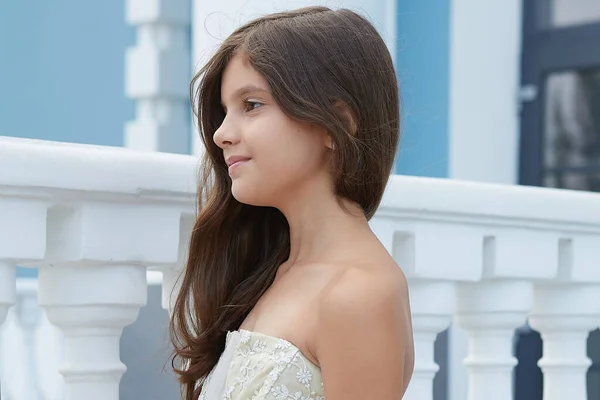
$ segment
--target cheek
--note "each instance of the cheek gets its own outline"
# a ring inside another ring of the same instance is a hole
[[[291,193],[303,184],[309,182],[317,175],[318,166],[313,153],[298,150],[288,151],[282,149],[278,151],[268,152],[252,160],[250,164],[233,179],[231,188],[233,197],[241,203],[257,206],[272,206],[275,200],[279,199],[287,193]]]
[[[304,179],[317,173],[319,169],[321,156],[316,149],[309,147],[304,143],[296,143],[289,146],[283,147],[269,154],[265,164],[260,166],[266,175],[270,176],[272,180],[280,182],[282,181]]]
[[[232,182],[232,193],[235,198],[242,203],[259,206],[271,205],[273,199],[279,198],[283,194],[293,191],[297,186],[314,178],[322,168],[326,168],[324,160],[325,149],[323,144],[319,142],[317,134],[308,130],[303,130],[296,125],[277,119],[271,119],[268,124],[262,123],[254,125],[248,131],[245,142],[248,150],[254,159]]]
[[[251,153],[256,156],[256,167],[260,169],[262,173],[270,176],[287,175],[305,169],[316,162],[317,152],[315,145],[315,136],[311,137],[310,132],[303,131],[294,124],[289,122],[283,118],[274,118],[270,120],[264,119],[259,126],[253,127],[252,134],[248,141]]]
[[[290,126],[288,124],[282,132],[286,134],[276,135],[271,145],[270,162],[274,168],[284,169],[291,173],[312,170],[317,167],[323,155],[324,149],[318,141],[318,136],[313,132],[307,130],[303,130],[294,125]]]

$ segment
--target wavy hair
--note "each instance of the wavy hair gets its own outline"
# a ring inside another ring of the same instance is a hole
[[[234,31],[221,45],[217,52],[194,77],[190,85],[191,100],[205,150],[198,191],[198,212],[189,245],[189,254],[171,319],[171,339],[174,346],[172,365],[182,385],[182,396],[187,400],[197,400],[203,379],[216,364],[224,348],[227,331],[237,329],[274,280],[278,268],[290,255],[289,224],[277,208],[251,206],[238,202],[231,194],[231,183],[221,149],[213,141],[213,135],[225,118],[220,96],[221,78],[229,60],[236,54],[242,54],[254,69],[265,78],[279,107],[292,119],[321,126],[329,133],[335,148],[330,161],[333,190],[338,199],[346,199],[359,205],[367,218],[371,218],[379,205],[393,167],[399,140],[400,121],[398,84],[391,57],[384,41],[370,22],[355,12],[345,9],[333,10],[323,7],[310,7],[287,12],[272,14],[253,20]]]

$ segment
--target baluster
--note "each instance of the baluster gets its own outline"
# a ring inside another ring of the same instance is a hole
[[[600,270],[598,266],[600,251],[598,244],[599,236],[587,234],[558,239],[558,252],[554,252],[558,261],[557,273],[553,280],[536,285],[533,310],[529,320],[530,326],[541,334],[543,341],[543,356],[538,363],[544,374],[544,400],[587,400],[586,374],[592,361],[587,357],[587,340],[589,332],[597,328],[600,321]]]
[[[587,355],[587,339],[590,332],[598,327],[600,319],[600,284],[545,284],[536,286],[535,293],[534,308],[529,320],[530,326],[541,334],[543,341],[543,356],[538,363],[544,374],[544,400],[587,400],[586,374],[591,362]]]
[[[174,268],[166,268],[162,269],[163,276],[162,285],[162,299],[161,304],[163,308],[169,312],[169,315],[171,315],[175,302],[179,288],[181,276],[181,270]]]
[[[123,328],[136,320],[139,310],[147,302],[146,265],[175,263],[177,256],[178,234],[180,212],[160,205],[96,203],[92,202],[83,204],[76,209],[56,209],[51,211],[48,221],[49,235],[47,264],[39,269],[39,303],[45,308],[49,320],[64,333],[64,361],[59,370],[65,379],[66,400],[115,400],[119,398],[119,382],[127,367],[120,361],[119,344]]]
[[[512,384],[512,371],[517,362],[513,354],[513,340],[515,329],[525,323],[533,301],[533,285],[526,281],[503,281],[499,280],[474,283],[461,283],[458,288],[456,323],[467,331],[469,340],[468,355],[464,362],[467,368],[468,376],[468,400],[511,400],[513,395]]]
[[[163,274],[162,289],[162,307],[171,314],[180,287],[182,276],[182,271],[187,261],[190,237],[195,221],[195,215],[184,214],[180,220],[177,262],[173,265],[163,266],[161,270]]]
[[[15,266],[13,263],[0,260],[0,326],[4,323],[9,309],[16,301],[16,271]]]
[[[39,292],[40,304],[45,308],[50,321],[63,331],[64,337],[64,362],[59,369],[65,378],[66,400],[100,399],[115,400],[119,399],[119,382],[126,369],[119,356],[119,342],[123,328],[136,320],[139,310],[146,302],[146,268],[132,265],[55,266],[40,268],[39,281]]]
[[[403,399],[410,400],[433,400],[433,380],[439,368],[434,359],[434,343],[438,335],[449,327],[454,312],[455,298],[455,288],[452,282],[442,282],[410,281],[410,300],[412,311],[413,330],[415,350],[415,363],[413,376],[406,393]]]
[[[46,217],[47,205],[43,202],[25,198],[4,197],[0,196],[0,325],[4,322],[9,308],[16,302],[16,265],[22,265],[27,262],[38,261],[44,257],[46,232]],[[19,376],[12,373],[10,382],[1,382],[3,386],[12,386],[16,389],[14,394],[20,394],[19,390],[23,386]],[[7,368],[0,366],[6,372]]]
[[[24,368],[23,373],[27,374],[26,394],[22,395],[22,400],[38,400],[40,397],[40,390],[39,377],[37,373],[36,355],[35,330],[40,319],[40,308],[37,302],[37,283],[35,279],[29,278],[25,278],[17,280],[17,297],[18,299],[16,307],[17,315],[24,346],[23,345],[24,354],[21,355]]]
[[[3,326],[9,310],[16,301],[16,273],[15,266],[12,262],[2,261],[0,258],[0,333],[6,336],[6,330],[7,326]],[[0,340],[0,398],[8,398],[8,400],[13,400],[9,397],[9,393],[7,390],[9,384],[14,382],[6,382],[9,369],[4,363],[8,361],[8,358],[6,348],[3,352],[2,344],[3,340]],[[1,334],[0,339],[2,339]]]
[[[64,379],[59,370],[64,358],[64,338],[61,330],[51,323],[48,319],[45,310],[41,308],[41,316],[39,326],[36,332],[35,338],[37,350],[36,355],[36,359],[37,363],[36,368],[43,400],[65,400],[65,389]]]

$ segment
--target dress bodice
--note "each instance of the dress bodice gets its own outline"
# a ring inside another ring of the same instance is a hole
[[[325,400],[323,383],[320,368],[307,359],[296,346],[286,340],[247,330],[240,330],[227,332],[225,348],[218,362],[205,379],[199,400]]]

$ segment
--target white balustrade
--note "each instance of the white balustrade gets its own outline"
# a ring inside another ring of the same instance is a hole
[[[447,327],[451,317],[467,332],[469,344],[465,364],[468,375],[468,400],[502,400],[513,398],[512,374],[516,361],[512,353],[514,331],[526,322],[531,313],[531,326],[540,331],[545,339],[544,358],[539,362],[545,374],[545,400],[564,398],[585,399],[585,373],[590,362],[585,355],[587,334],[600,324],[600,286],[600,270],[597,264],[600,239],[600,195],[589,193],[394,176],[379,210],[372,222],[372,228],[403,269],[409,280],[416,354],[415,373],[405,399],[432,399],[432,380],[438,368],[433,359],[434,338]]]
[[[370,226],[404,270],[409,281],[416,354],[415,371],[405,400],[433,400],[432,382],[438,370],[433,355],[434,341],[453,321],[466,331],[469,343],[465,363],[469,400],[507,400],[512,398],[512,374],[516,361],[511,350],[515,331],[528,320],[544,339],[544,357],[539,361],[545,375],[544,400],[586,399],[585,374],[590,362],[585,353],[588,333],[600,325],[600,270],[597,266],[600,232],[600,198],[597,194],[394,176]],[[65,380],[64,391],[67,400],[96,399],[118,400],[119,380],[125,368],[119,357],[119,340],[123,327],[133,322],[146,300],[146,269],[162,271],[163,308],[171,310],[181,268],[187,256],[187,245],[194,220],[196,159],[191,156],[0,138],[0,171],[12,171],[0,176],[0,303],[3,313],[15,300],[15,265],[39,268],[38,297],[48,317],[64,337],[64,361],[59,368]],[[20,322],[29,328],[45,322],[45,318]],[[60,393],[42,381],[38,391]]]
[[[142,152],[116,148],[64,144],[16,139],[0,138],[0,171],[11,171],[11,174],[0,174],[0,289],[0,302],[3,312],[15,299],[14,265],[20,265],[39,268],[38,296],[50,322],[59,328],[64,338],[64,359],[59,369],[65,380],[64,392],[67,400],[94,399],[116,400],[119,396],[119,381],[125,369],[119,358],[119,341],[123,327],[136,320],[139,309],[147,302],[146,267],[156,265],[175,268],[187,243],[180,243],[180,237],[186,237],[181,221],[188,221],[194,212],[195,174],[196,159],[190,156]]]
[[[189,109],[189,82],[191,77],[189,29],[190,25],[190,0],[126,0],[126,21],[137,28],[137,44],[126,52],[125,94],[136,101],[136,118],[125,126],[125,146],[138,149],[180,153],[189,153],[190,114]]]

